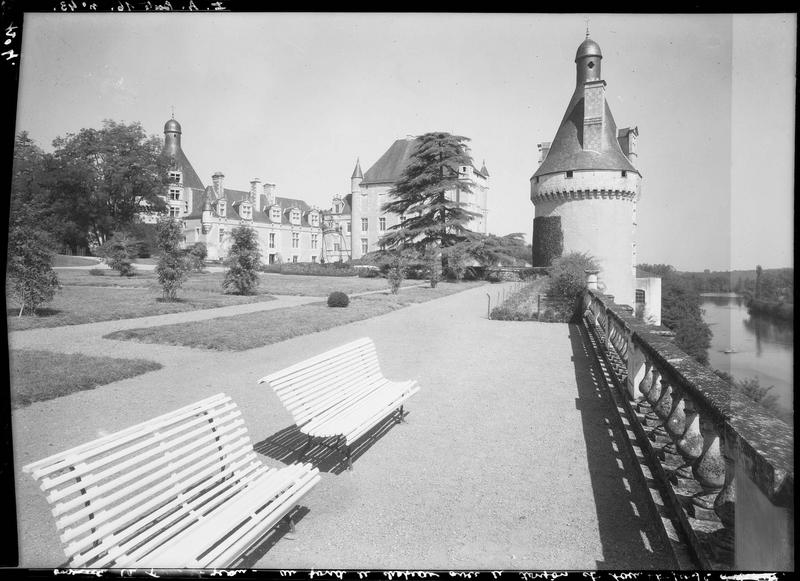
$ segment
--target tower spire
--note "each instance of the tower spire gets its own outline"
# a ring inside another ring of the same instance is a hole
[[[589,20],[588,15],[585,19],[586,25],[586,39],[588,39],[590,34],[589,31]]]

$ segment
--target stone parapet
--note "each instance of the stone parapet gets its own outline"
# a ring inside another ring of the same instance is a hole
[[[744,570],[792,570],[794,565],[793,534],[793,430],[788,424],[774,417],[745,396],[732,392],[728,384],[707,367],[699,364],[675,345],[669,335],[636,319],[628,306],[616,304],[609,296],[588,289],[584,295],[584,316],[588,326],[602,338],[602,350],[616,366],[615,371],[631,408],[638,415],[640,432],[646,435],[647,446],[657,460],[659,474],[700,563],[705,567]]]
[[[540,201],[547,200],[565,200],[596,198],[625,199],[636,201],[640,192],[641,178],[638,173],[628,171],[624,177],[621,171],[598,170],[594,171],[576,171],[572,172],[572,177],[567,177],[566,173],[562,172],[534,177],[531,181],[531,201],[535,204]]]

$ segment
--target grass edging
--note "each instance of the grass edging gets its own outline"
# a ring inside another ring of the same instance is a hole
[[[225,351],[241,351],[260,347],[388,313],[415,303],[425,302],[484,284],[461,283],[457,285],[439,284],[435,289],[420,287],[403,289],[400,294],[372,294],[353,298],[347,308],[330,308],[324,301],[297,306],[206,320],[153,327],[122,330],[105,335],[104,339],[121,340],[130,340],[147,343],[155,343]]]
[[[140,359],[126,359],[78,354],[66,354],[47,351],[29,350],[11,350],[9,354],[11,385],[11,403],[13,409],[25,407],[35,402],[45,401],[108,384],[162,368],[161,363]]]

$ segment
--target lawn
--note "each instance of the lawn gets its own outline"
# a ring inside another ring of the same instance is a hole
[[[350,294],[386,289],[388,284],[384,278],[337,277],[261,274],[258,294],[251,296],[226,295],[222,291],[223,272],[192,273],[178,292],[179,301],[168,303],[161,300],[162,292],[154,271],[139,270],[134,277],[124,277],[112,270],[99,270],[93,275],[89,270],[55,269],[63,288],[51,302],[40,308],[38,316],[17,317],[17,308],[8,300],[7,317],[9,331],[51,327],[165,314],[272,300],[274,294],[313,296],[327,297],[330,292],[337,290]],[[418,284],[423,281],[409,280],[406,285]]]
[[[434,290],[428,286],[402,289],[397,295],[382,293],[352,298],[348,308],[331,308],[324,302],[229,317],[216,318],[212,320],[116,331],[103,338],[118,340],[132,340],[149,343],[157,343],[209,349],[239,351],[260,347],[296,337],[384,314],[410,305],[438,298],[484,284],[483,282],[464,282],[460,283],[440,283]]]
[[[124,359],[88,356],[80,354],[65,354],[43,351],[12,350],[9,354],[11,385],[11,402],[14,409],[27,406],[35,402],[49,400],[75,392],[93,388],[162,368],[161,364],[141,359]]]

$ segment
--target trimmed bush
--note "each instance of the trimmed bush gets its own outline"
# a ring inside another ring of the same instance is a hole
[[[101,269],[94,268],[89,270],[89,274],[93,276],[104,276],[104,271],[105,270]]]
[[[553,260],[561,256],[563,252],[563,234],[560,216],[542,216],[534,218],[533,224],[532,247],[532,267],[546,267],[551,265]]]
[[[349,297],[344,293],[339,291],[335,291],[330,293],[327,300],[328,307],[347,307],[349,304]]]

